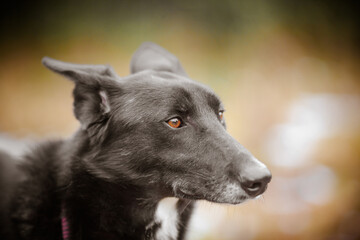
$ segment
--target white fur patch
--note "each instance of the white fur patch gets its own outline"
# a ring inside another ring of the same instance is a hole
[[[173,239],[173,240],[177,239],[178,234],[178,230],[179,216],[176,205],[178,201],[178,198],[163,198],[158,204],[155,214],[155,222],[159,224],[161,224],[159,229],[156,231],[155,236],[155,240],[166,240]]]

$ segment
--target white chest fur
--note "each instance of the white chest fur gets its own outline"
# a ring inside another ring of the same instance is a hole
[[[179,199],[177,198],[164,198],[158,203],[157,208],[155,212],[154,221],[155,223],[160,225],[160,226],[157,230],[154,235],[154,239],[157,240],[176,240],[178,235],[179,214],[177,208],[177,203]]]

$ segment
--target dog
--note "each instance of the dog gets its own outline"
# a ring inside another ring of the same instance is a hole
[[[80,123],[80,129],[69,139],[43,142],[24,154],[20,161],[6,152],[0,152],[2,184],[0,189],[4,196],[1,201],[1,239],[88,239],[181,240],[186,237],[186,230],[196,200],[205,200],[217,203],[238,204],[261,195],[266,189],[271,177],[270,170],[227,133],[223,105],[218,97],[210,88],[190,79],[177,58],[171,53],[154,43],[146,42],[134,53],[130,64],[131,74],[126,77],[119,77],[109,65],[83,65],[67,63],[46,57],[41,61],[46,67],[74,82],[74,114]]]

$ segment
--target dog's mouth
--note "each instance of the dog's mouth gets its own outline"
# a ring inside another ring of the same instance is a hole
[[[251,198],[245,194],[236,194],[238,195],[230,194],[226,194],[226,190],[225,192],[218,192],[218,191],[207,194],[199,194],[192,191],[190,191],[184,188],[176,188],[174,191],[174,195],[179,198],[191,200],[204,200],[215,203],[224,204],[231,204],[233,205],[240,204],[246,201],[247,200]]]

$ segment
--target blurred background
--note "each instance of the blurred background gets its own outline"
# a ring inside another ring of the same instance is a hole
[[[284,0],[222,1],[115,1],[72,1],[68,0],[38,1],[2,1],[0,20],[0,147],[18,153],[22,146],[14,142],[19,140],[23,145],[36,139],[70,136],[79,126],[72,113],[72,83],[52,73],[41,65],[41,57],[47,56],[70,62],[89,64],[111,64],[120,76],[128,75],[131,55],[143,41],[155,41],[176,55],[192,78],[208,85],[216,91],[225,104],[228,131],[258,158],[268,165],[274,175],[267,191],[262,198],[236,206],[220,205],[200,201],[188,233],[188,240],[232,240],[305,239],[347,240],[360,239],[360,20],[360,10],[355,3],[344,1],[288,1]]]

